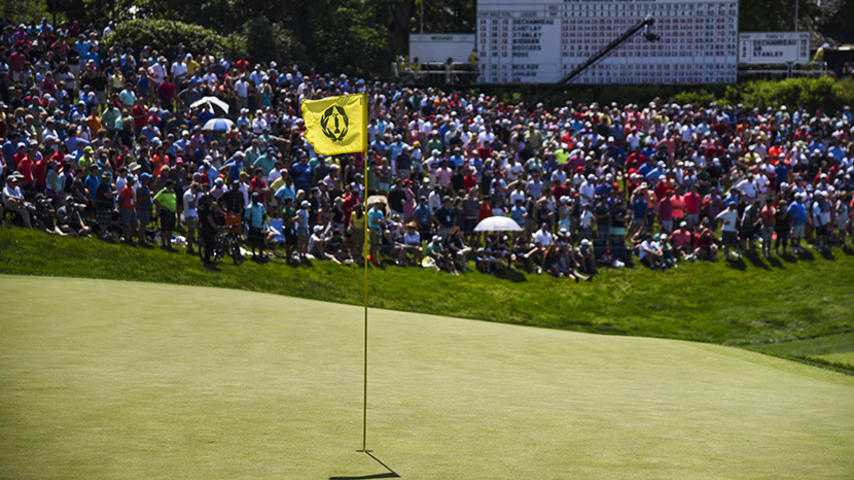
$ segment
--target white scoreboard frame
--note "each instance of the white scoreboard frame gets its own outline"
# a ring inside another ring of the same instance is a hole
[[[649,14],[657,20],[651,30],[661,36],[660,42],[648,42],[638,33],[572,82],[582,84],[682,84],[731,83],[736,81],[738,64],[738,0],[531,0],[479,0],[477,7],[477,43],[480,73],[479,82],[504,84],[523,83],[556,83],[574,68]]]

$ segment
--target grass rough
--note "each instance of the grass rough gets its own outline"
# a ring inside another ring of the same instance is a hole
[[[854,269],[854,254],[836,249],[828,259],[814,252],[771,262],[760,260],[685,263],[670,271],[651,271],[643,267],[616,270],[606,269],[590,283],[575,284],[569,281],[514,271],[501,278],[474,272],[455,277],[431,270],[386,266],[369,270],[370,306],[381,308],[587,332],[682,339],[727,344],[755,344],[819,336],[854,330],[854,290],[851,273]],[[339,266],[326,261],[290,266],[279,260],[264,264],[249,261],[237,267],[226,261],[215,271],[204,268],[196,256],[105,243],[94,239],[64,238],[18,228],[0,228],[0,273],[132,280],[240,289],[357,305],[362,303],[362,270],[355,266]]]

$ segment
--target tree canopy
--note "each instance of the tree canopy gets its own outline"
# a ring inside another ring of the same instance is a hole
[[[474,33],[476,26],[476,0],[329,0],[186,0],[179,2],[171,0],[40,0],[26,2],[24,7],[14,12],[5,11],[7,18],[28,15],[48,15],[53,14],[101,27],[108,21],[120,21],[136,18],[173,20],[204,27],[224,36],[240,36],[252,61],[304,62],[319,71],[341,72],[369,77],[381,77],[388,74],[390,64],[397,55],[407,55],[408,35],[419,31],[423,23],[424,33]],[[787,31],[793,29],[795,1],[752,0],[740,2],[739,28],[743,31]],[[825,17],[814,0],[800,0],[798,20],[801,29],[834,32],[850,32],[849,23],[854,16],[854,0],[842,0],[842,7],[837,15]]]

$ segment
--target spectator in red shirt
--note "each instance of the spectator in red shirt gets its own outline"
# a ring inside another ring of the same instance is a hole
[[[713,260],[717,250],[717,246],[714,242],[713,234],[709,227],[709,219],[705,218],[700,228],[694,235],[694,255],[701,260]]]
[[[148,110],[145,105],[143,97],[139,97],[136,104],[133,108],[132,111],[133,122],[135,130],[138,133],[140,129],[144,127],[148,120]]]
[[[125,230],[125,242],[129,244],[133,244],[133,237],[137,235],[137,220],[135,204],[136,200],[136,195],[134,187],[136,178],[132,175],[127,177],[127,182],[120,192],[118,202],[123,225]]]
[[[15,50],[9,57],[9,66],[13,73],[13,81],[19,81],[24,66],[27,60],[25,55],[19,50]]]
[[[165,75],[164,79],[158,86],[158,91],[164,108],[171,109],[172,105],[171,104],[174,96],[175,90],[175,86],[171,79],[169,75]]]
[[[267,185],[264,179],[263,180],[264,173],[263,169],[257,168],[254,175],[250,181],[251,191],[253,193],[257,192],[262,195],[262,199],[267,189]]]
[[[564,183],[555,185],[552,189],[553,196],[556,202],[560,202],[561,198],[565,196],[569,195],[570,191],[568,184],[570,182],[570,178]]]
[[[250,68],[250,64],[247,60],[243,59],[240,59],[235,62],[235,67],[241,72],[246,72]]]
[[[699,216],[702,199],[700,195],[698,194],[696,185],[693,184],[689,187],[689,191],[683,195],[682,199],[684,203],[685,216],[685,220],[688,224],[688,229],[693,229],[699,224]]]
[[[23,159],[27,157],[27,145],[23,142],[19,142],[17,145],[17,152],[13,156],[12,160],[13,164],[8,166],[9,170],[16,170],[18,165]]]
[[[19,153],[21,156],[15,160],[17,170],[23,177],[19,182],[21,188],[25,190],[32,190],[34,186],[33,177],[34,164],[32,160],[32,153],[26,153],[23,148],[19,148]],[[31,147],[30,150],[34,151],[36,147]],[[19,157],[17,153],[15,157]]]
[[[45,190],[47,170],[47,162],[49,161],[44,155],[40,155],[38,160],[33,166],[33,174],[35,187],[37,192],[42,192]]]

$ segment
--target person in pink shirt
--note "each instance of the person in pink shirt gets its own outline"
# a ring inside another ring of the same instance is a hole
[[[685,206],[682,193],[682,189],[680,186],[678,191],[671,190],[670,193],[673,211],[672,214],[673,226],[677,225],[685,219]]]
[[[689,191],[682,196],[682,200],[684,204],[685,214],[685,220],[687,223],[689,228],[693,229],[695,227],[699,224],[699,216],[702,199],[700,195],[698,194],[696,186],[692,184],[689,188]]]
[[[451,185],[451,178],[453,174],[452,170],[449,166],[447,160],[444,160],[441,166],[436,173],[438,185],[445,191],[450,191]]]
[[[692,253],[693,250],[692,243],[693,236],[687,222],[683,220],[679,223],[679,228],[673,231],[670,236],[670,242],[676,254],[681,258]]]
[[[767,259],[771,256],[771,248],[775,227],[776,210],[774,206],[774,198],[768,198],[766,203],[760,211],[761,225],[761,236],[763,241],[762,248],[762,252]]]

